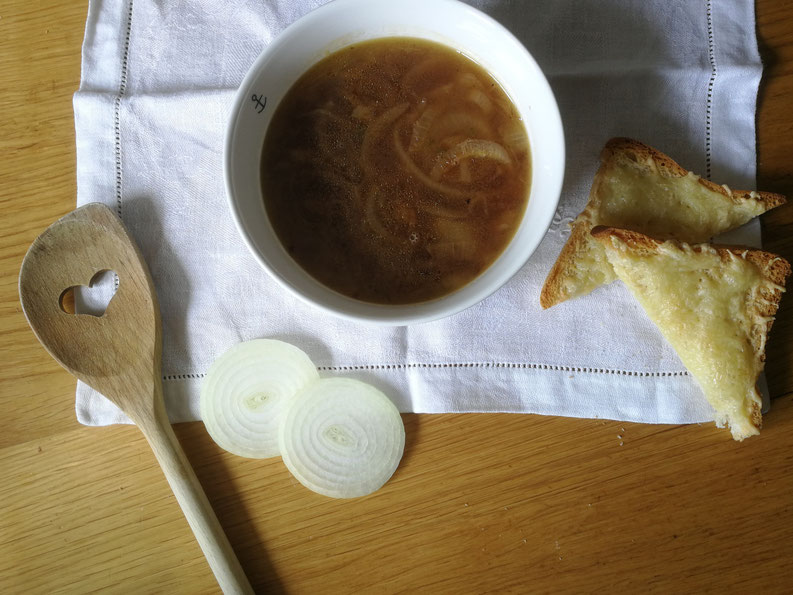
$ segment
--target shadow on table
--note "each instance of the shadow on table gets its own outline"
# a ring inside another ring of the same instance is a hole
[[[255,591],[278,595],[287,593],[268,555],[267,546],[256,529],[257,524],[239,495],[234,489],[235,483],[223,462],[210,455],[209,450],[213,445],[201,423],[181,423],[173,426],[181,444],[191,463],[230,543]]]
[[[764,74],[758,93],[757,125],[758,149],[757,161],[758,167],[758,188],[783,194],[793,201],[793,180],[787,163],[779,170],[779,155],[769,155],[774,163],[768,163],[766,144],[773,141],[772,136],[777,133],[772,126],[763,125],[767,118],[777,114],[779,102],[779,94],[775,89],[776,78],[782,71],[778,53],[768,45],[762,35],[762,29],[758,28],[757,35],[759,50],[764,66]],[[793,382],[793,369],[789,364],[793,359],[793,343],[788,339],[793,333],[793,304],[790,299],[783,296],[766,348],[766,372],[771,397],[775,398],[789,392]],[[793,233],[793,202],[790,202],[767,213],[761,217],[764,248],[793,262]]]

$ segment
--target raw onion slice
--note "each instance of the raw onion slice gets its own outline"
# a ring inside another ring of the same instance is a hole
[[[278,340],[258,339],[237,344],[222,355],[212,364],[202,384],[200,403],[201,416],[210,435],[217,444],[231,453],[250,458],[265,458],[279,455],[278,429],[284,406],[302,389],[319,378],[316,367],[305,353],[293,345]]]
[[[381,392],[368,384],[348,378],[327,378],[315,382],[302,391],[290,402],[282,420],[279,436],[279,444],[284,463],[299,482],[313,491],[333,498],[351,498],[367,495],[382,487],[395,471],[403,454],[405,437],[404,428],[399,412],[394,404]]]

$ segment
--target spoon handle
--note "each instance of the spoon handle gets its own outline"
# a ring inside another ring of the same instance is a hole
[[[253,590],[190,464],[175,435],[165,412],[164,406],[160,405],[154,408],[153,415],[137,416],[136,423],[147,439],[198,542],[224,594],[253,594]]]

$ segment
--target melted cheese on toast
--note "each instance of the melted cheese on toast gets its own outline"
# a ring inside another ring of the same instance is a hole
[[[587,294],[599,286],[615,280],[616,276],[601,247],[590,235],[591,228],[601,225],[634,230],[657,238],[676,239],[690,243],[705,242],[714,236],[736,228],[783,201],[783,197],[766,193],[739,191],[735,194],[726,186],[717,186],[681,168],[664,155],[645,145],[626,139],[612,139],[604,150],[601,166],[595,176],[586,207],[572,223],[571,234],[546,280],[540,295],[541,306],[547,308],[571,298]]]
[[[659,244],[656,251],[637,250],[612,235],[603,244],[608,258],[615,271],[679,355],[680,359],[696,380],[715,411],[717,425],[728,423],[734,438],[740,440],[760,432],[756,420],[762,402],[755,386],[763,365],[762,356],[764,345],[753,345],[752,337],[758,336],[757,327],[767,325],[768,319],[752,313],[764,280],[758,267],[731,252],[721,253],[710,246],[698,246],[696,250],[687,245],[668,242]],[[760,332],[763,344],[766,335]]]

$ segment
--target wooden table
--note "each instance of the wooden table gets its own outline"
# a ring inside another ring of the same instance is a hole
[[[407,453],[393,480],[376,497],[340,502],[313,494],[295,483],[279,460],[251,461],[223,453],[209,438],[201,423],[180,424],[175,429],[246,571],[259,592],[447,592],[645,590],[787,591],[793,586],[793,400],[793,299],[782,305],[768,348],[767,376],[775,400],[761,435],[739,444],[711,425],[664,426],[520,415],[405,415]],[[86,3],[61,0],[36,9],[24,0],[8,0],[0,11],[0,213],[2,371],[0,390],[0,593],[107,592],[210,593],[218,588],[142,436],[132,427],[85,428],[76,423],[73,408],[74,380],[41,349],[25,322],[17,297],[17,273],[27,246],[48,224],[75,207],[74,129],[71,97],[78,85]],[[759,31],[767,67],[759,108],[759,187],[793,196],[793,4],[788,0],[757,0]],[[766,246],[793,261],[793,203],[763,217]]]

